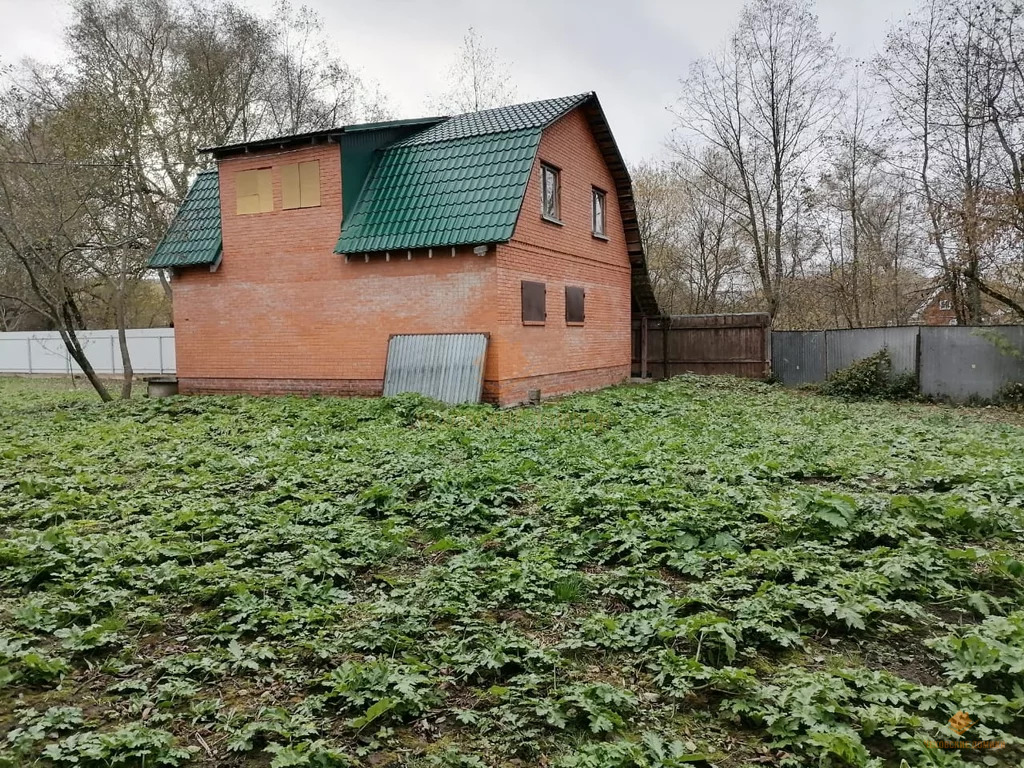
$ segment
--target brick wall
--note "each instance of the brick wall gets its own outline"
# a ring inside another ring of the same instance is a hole
[[[497,275],[499,295],[497,326],[492,342],[497,362],[497,391],[487,393],[504,404],[524,401],[530,389],[540,389],[542,396],[605,386],[624,380],[630,373],[630,266],[613,180],[581,110],[575,110],[544,131],[513,240],[497,247]],[[562,226],[541,218],[541,162],[560,168]],[[522,324],[520,286],[522,280],[544,281],[547,291],[547,320],[543,326]],[[565,286],[585,288],[585,324],[572,327],[565,322]],[[606,191],[606,240],[593,237],[591,223],[592,187]]]
[[[333,253],[341,222],[340,150],[333,144],[226,159],[220,165],[224,257],[218,270],[212,273],[204,268],[181,270],[173,280],[178,375],[183,392],[235,391],[268,392],[378,393],[382,382],[390,333],[488,332],[495,318],[494,248],[485,256],[474,256],[471,247],[460,248],[453,259],[450,249],[435,249],[431,259],[421,250],[409,261],[406,252],[392,254],[390,262],[380,255],[350,260]],[[280,165],[314,159],[320,160],[322,206],[316,208],[281,210]],[[238,170],[272,167],[274,212],[238,216],[236,212],[234,175]]]
[[[955,311],[952,307],[952,294],[947,291],[941,291],[929,301],[921,313],[921,317],[923,324],[931,326],[947,326],[951,324],[956,324],[957,317]],[[943,302],[949,302],[949,308],[943,309]]]
[[[220,163],[224,255],[219,270],[185,269],[175,275],[173,288],[178,372],[181,392],[377,394],[381,391],[389,335],[399,333],[486,332],[492,334],[485,366],[485,400],[507,404],[523,402],[533,388],[546,396],[609,385],[630,375],[630,269],[612,180],[583,115],[575,110],[545,131],[513,240],[478,257],[471,248],[435,249],[430,259],[425,251],[393,253],[389,262],[381,255],[346,259],[333,253],[342,217],[339,147],[327,144],[227,158]],[[321,207],[293,210],[281,209],[281,165],[315,159],[320,161]],[[240,170],[272,168],[274,211],[240,216],[236,212],[234,175]],[[539,161],[560,166],[562,227],[541,220]],[[524,326],[521,320],[520,280],[538,280],[547,284],[547,320],[544,326]],[[564,313],[564,288],[568,285],[586,289],[586,320],[582,326],[567,326]],[[607,241],[591,235],[591,186],[607,191]]]

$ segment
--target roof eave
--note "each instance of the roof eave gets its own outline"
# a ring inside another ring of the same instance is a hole
[[[341,126],[301,133],[240,142],[230,144],[209,146],[198,148],[196,152],[213,154],[217,158],[235,154],[252,152],[267,149],[292,147],[310,143],[331,142],[345,133],[363,132],[405,126],[417,126],[430,127],[448,118],[445,117],[427,117],[421,118],[373,122]]]
[[[351,256],[369,254],[396,253],[402,253],[410,251],[422,251],[430,249],[449,248],[455,248],[486,245],[486,246],[507,244],[511,240],[511,235],[504,239],[490,239],[483,241],[452,241],[423,244],[411,247],[387,248],[355,248],[341,247],[340,242],[335,248],[334,253],[340,255]]]
[[[628,169],[612,133],[607,119],[596,93],[592,92],[575,106],[583,109],[595,139],[614,180],[621,218],[631,265],[633,298],[637,314],[651,317],[662,315],[650,281],[637,215],[631,179]]]

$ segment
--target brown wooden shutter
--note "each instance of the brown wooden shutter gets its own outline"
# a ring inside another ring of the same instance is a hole
[[[546,322],[546,288],[543,282],[521,281],[522,310],[522,322]]]
[[[582,287],[566,286],[565,291],[565,319],[567,323],[583,323],[585,318],[585,291]]]

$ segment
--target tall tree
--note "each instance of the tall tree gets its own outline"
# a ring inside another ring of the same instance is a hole
[[[67,31],[70,59],[56,69],[26,64],[11,91],[4,125],[12,158],[0,167],[0,181],[7,181],[8,231],[27,231],[23,217],[33,215],[32,237],[17,241],[20,254],[29,246],[39,255],[39,242],[60,243],[75,256],[45,261],[12,257],[14,266],[37,277],[53,270],[73,270],[60,278],[60,292],[83,286],[109,304],[119,332],[124,372],[122,396],[130,396],[132,368],[125,333],[131,299],[143,279],[145,261],[205,160],[196,147],[308,130],[380,115],[379,105],[371,105],[361,80],[328,50],[318,19],[307,8],[294,12],[286,2],[279,3],[273,19],[260,18],[230,0],[212,0],[202,3],[179,0],[75,0],[73,21]],[[64,208],[27,194],[26,168],[37,176],[39,188],[58,189],[65,180],[62,202],[76,214],[68,220]],[[71,312],[72,324],[62,321],[71,353],[75,354],[74,328],[85,324]],[[39,126],[47,126],[45,146],[39,142]],[[64,317],[59,300],[50,314]],[[19,206],[35,203],[41,206],[36,212]],[[90,183],[78,183],[88,168]]]
[[[961,324],[984,321],[983,294],[1023,317],[1024,309],[1005,286],[1005,267],[1008,260],[1022,266],[1017,186],[1022,149],[1022,115],[1015,105],[1020,63],[1015,61],[1019,47],[1020,4],[1014,0],[987,0],[966,4],[951,0],[924,0],[921,9],[890,32],[885,49],[876,61],[876,71],[886,88],[896,130],[895,139],[904,146],[905,168],[912,168],[929,225],[932,251]]]
[[[688,153],[685,157],[727,190],[735,221],[743,228],[765,308],[774,318],[782,305],[786,272],[792,265],[793,248],[800,244],[798,221],[801,196],[809,166],[820,156],[826,135],[837,117],[841,96],[838,86],[844,64],[830,38],[823,37],[810,0],[753,0],[743,9],[738,27],[722,50],[695,62],[683,84],[678,113],[680,129],[700,141],[683,147],[710,145],[729,160],[729,176],[709,165],[699,152]]]
[[[517,90],[512,80],[509,65],[499,58],[497,49],[488,47],[482,37],[474,28],[469,27],[455,60],[446,73],[446,89],[430,101],[429,107],[434,111],[446,114],[468,113],[514,104],[517,99]]]
[[[741,234],[732,219],[728,194],[724,187],[691,163],[681,161],[671,164],[643,164],[632,171],[638,219],[654,287],[661,306],[671,313],[715,313],[729,308],[728,289],[739,283],[746,284],[739,242]],[[706,150],[705,165],[718,168],[722,175],[729,173],[721,156],[713,157],[714,150]]]

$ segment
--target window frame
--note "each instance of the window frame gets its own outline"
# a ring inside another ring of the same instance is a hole
[[[561,212],[561,171],[559,167],[541,160],[541,216],[544,220],[555,224],[562,225]],[[549,172],[554,178],[554,214],[550,213],[547,208],[548,194],[547,196]]]
[[[591,219],[592,235],[596,238],[605,240],[609,239],[607,233],[607,192],[599,187],[592,186],[591,207]],[[598,201],[600,201],[600,228],[597,227],[598,221]]]
[[[939,311],[951,311],[953,307],[952,306],[952,299],[939,299]]]
[[[586,289],[581,286],[574,286],[566,285],[564,290],[565,298],[565,324],[568,326],[574,326],[581,327],[585,325],[586,313]],[[570,293],[574,294],[578,292],[579,319],[574,319],[570,317],[570,306],[576,302],[570,299]]]
[[[537,281],[521,280],[521,321],[524,326],[542,326],[546,324],[546,283]]]

